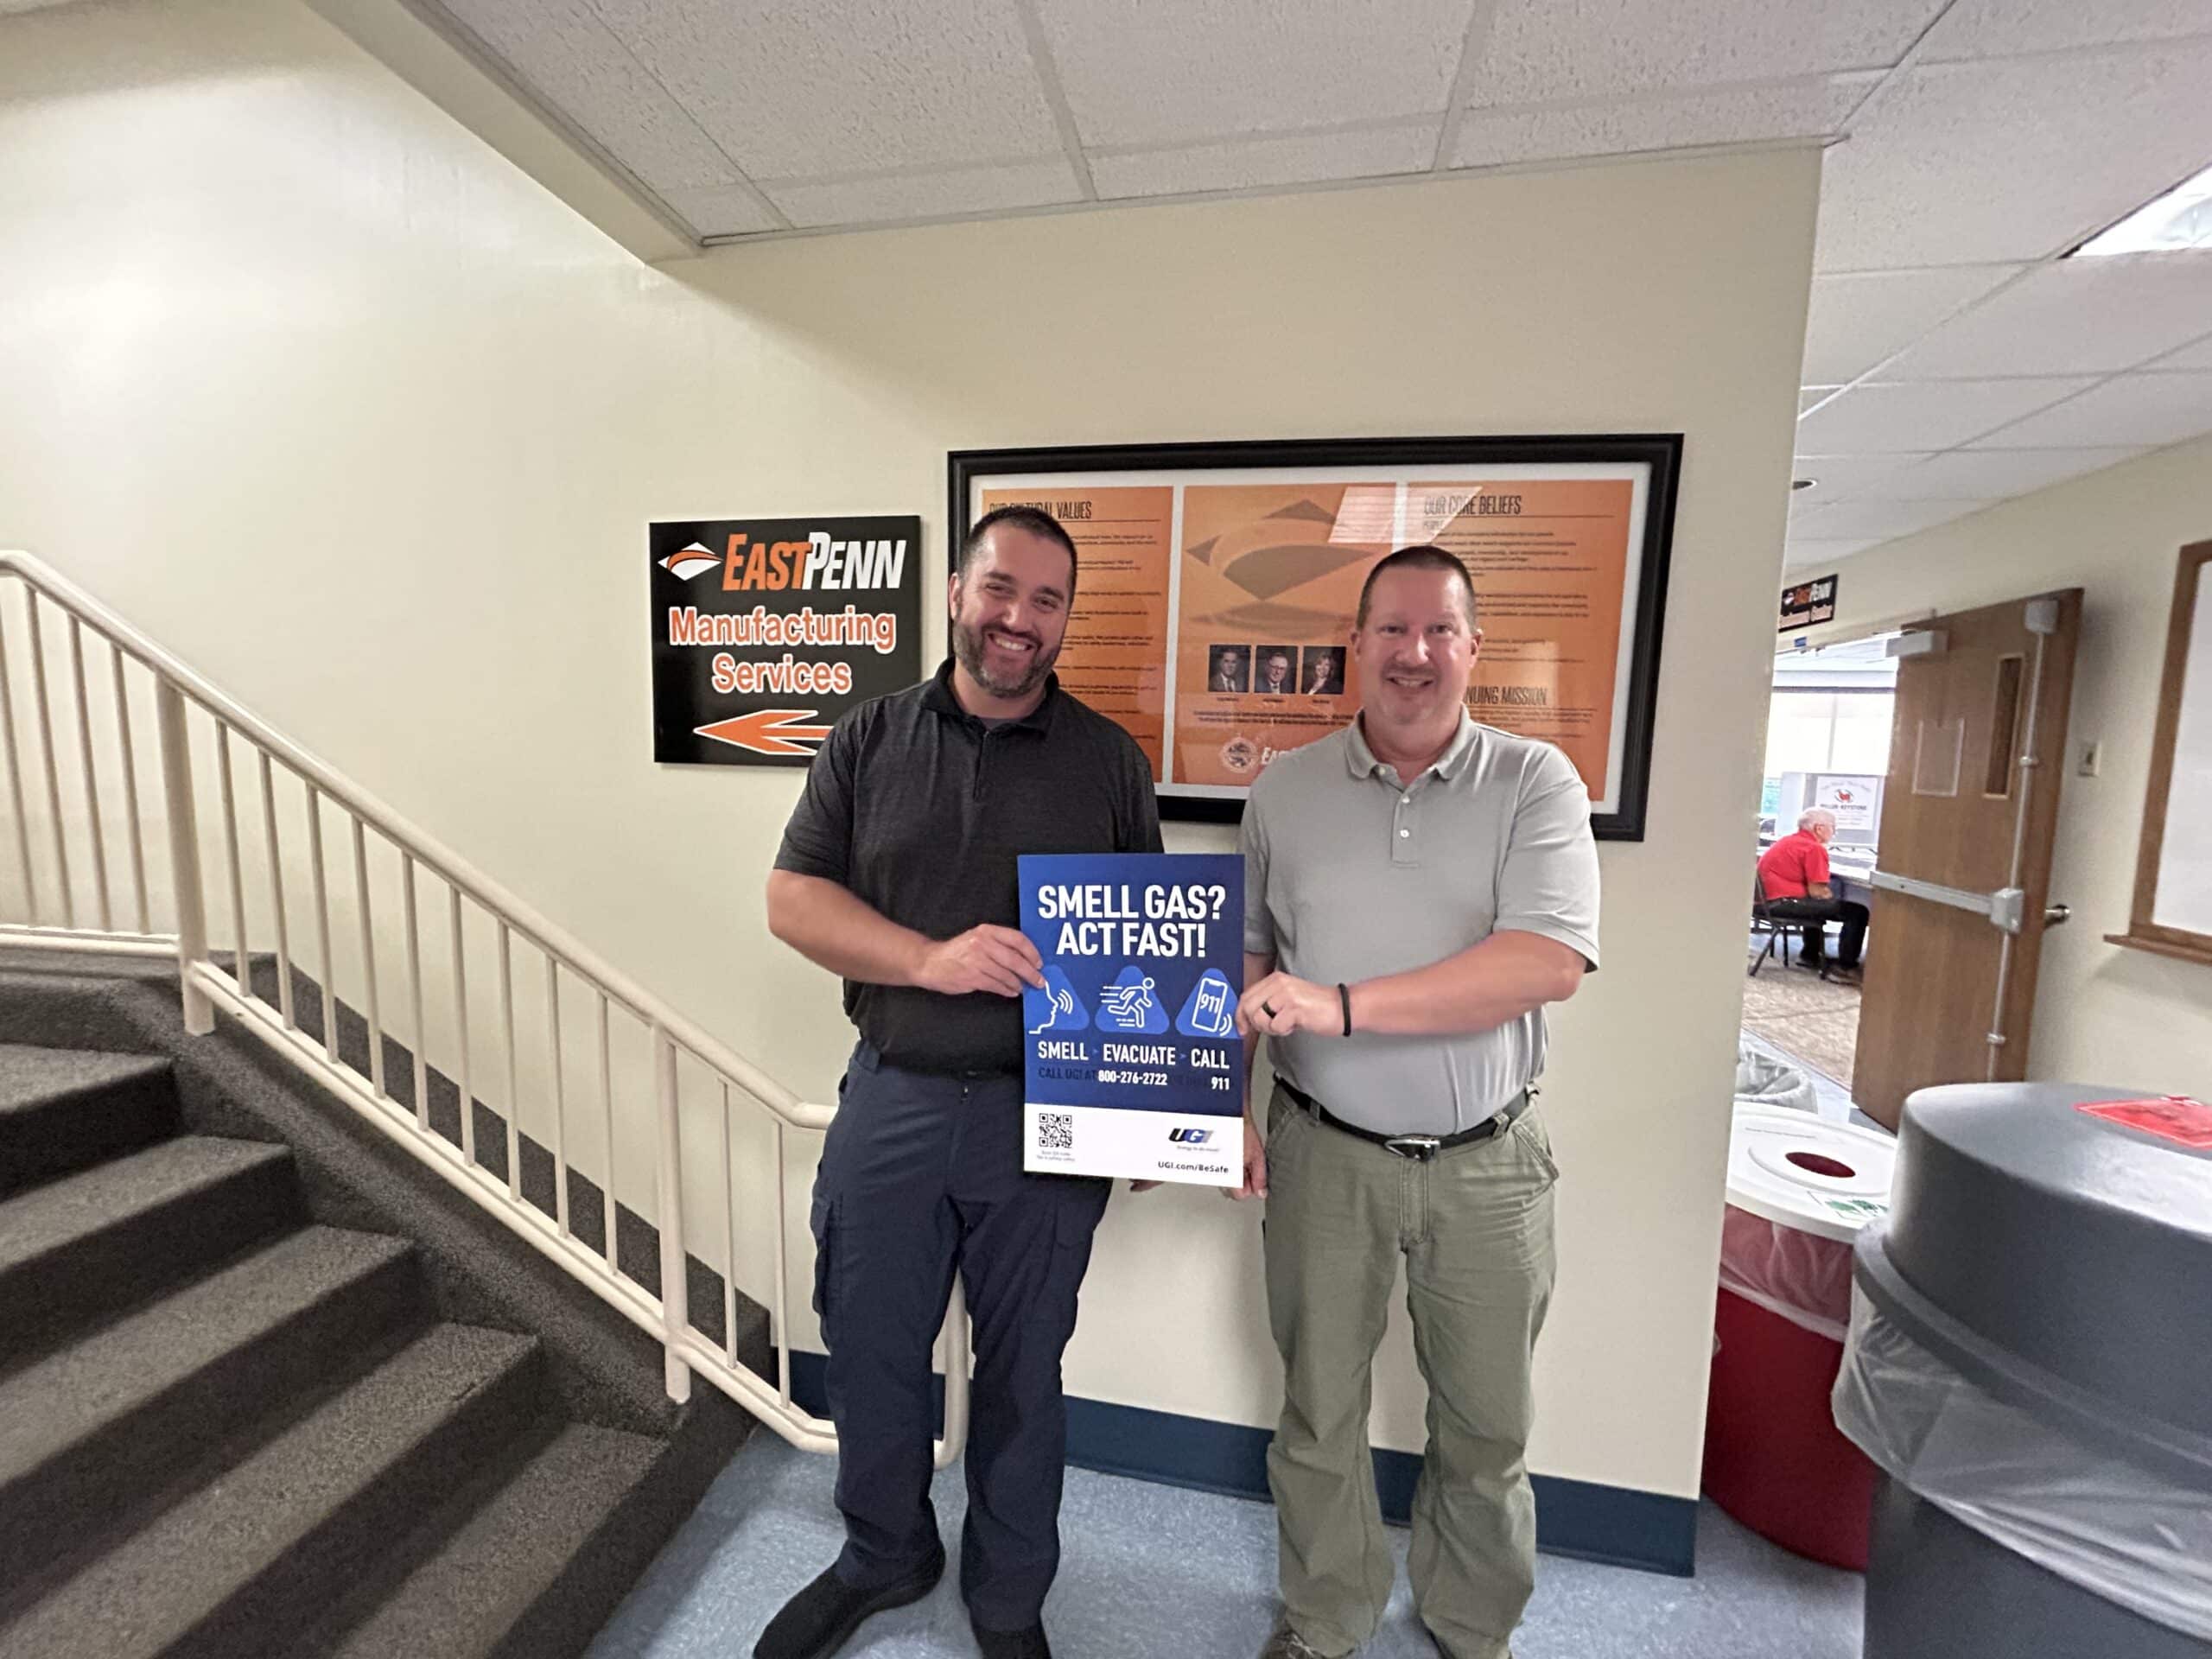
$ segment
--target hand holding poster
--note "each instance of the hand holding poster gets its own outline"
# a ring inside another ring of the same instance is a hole
[[[1243,970],[1243,861],[1234,855],[1024,855],[1019,861],[1022,929],[1041,954],[1046,988],[1024,991],[1026,1170],[1235,1186],[1242,1179],[1244,1055],[1235,1018]]]

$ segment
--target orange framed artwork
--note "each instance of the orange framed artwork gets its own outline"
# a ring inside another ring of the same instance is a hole
[[[1128,728],[1149,759],[1164,817],[1234,821],[1251,783],[1275,757],[1344,725],[1360,707],[1357,668],[1348,647],[1360,589],[1372,564],[1395,548],[1427,543],[1458,554],[1472,576],[1483,639],[1468,702],[1475,720],[1559,744],[1584,776],[1600,838],[1642,839],[1681,435],[1303,441],[955,452],[950,458],[951,547],[983,513],[1013,503],[1041,506],[1065,524],[1079,549],[1079,594],[1058,668],[1064,686]]]

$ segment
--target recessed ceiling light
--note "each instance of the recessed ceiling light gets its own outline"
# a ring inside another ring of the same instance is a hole
[[[2141,252],[2177,251],[2212,248],[2212,167],[2208,167],[2077,247],[2069,257],[2096,257]]]

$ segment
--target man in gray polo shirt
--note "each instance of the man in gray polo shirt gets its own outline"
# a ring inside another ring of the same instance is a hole
[[[1277,1081],[1264,1130],[1248,1122],[1245,1192],[1267,1195],[1266,1278],[1271,1325],[1286,1365],[1286,1402],[1268,1462],[1279,1516],[1282,1618],[1262,1659],[1337,1659],[1373,1636],[1393,1585],[1366,1435],[1371,1365],[1402,1257],[1419,1363],[1429,1391],[1428,1440],[1413,1508],[1409,1574],[1419,1616],[1450,1659],[1503,1659],[1534,1586],[1535,1511],[1523,1454],[1533,1417],[1529,1363],[1554,1281],[1552,1189],[1557,1173],[1532,1087],[1546,1059],[1545,1005],[1567,998],[1598,961],[1599,876],[1586,787],[1559,749],[1472,722],[1464,703],[1479,642],[1471,581],[1452,554],[1423,546],[1378,561],[1363,591],[1351,643],[1363,707],[1351,727],[1274,761],[1253,787],[1243,825],[1248,924],[1241,1024],[1268,1039]]]

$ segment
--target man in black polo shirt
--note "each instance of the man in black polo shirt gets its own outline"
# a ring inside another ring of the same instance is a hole
[[[984,516],[965,542],[948,594],[953,657],[928,683],[858,707],[837,724],[812,765],[767,884],[768,924],[777,937],[844,979],[844,1007],[860,1033],[817,1173],[811,1219],[817,1254],[815,1304],[829,1351],[826,1389],[841,1446],[836,1495],[848,1536],[838,1560],[780,1611],[758,1641],[755,1659],[822,1659],[872,1613],[925,1596],[942,1573],[945,1556],[928,1494],[934,1426],[931,1351],[958,1271],[974,1325],[975,1357],[960,1586],[986,1659],[1049,1659],[1039,1611],[1056,1571],[1065,1424],[1059,1367],[1109,1182],[1023,1173],[1021,988],[1043,984],[1039,954],[1020,930],[1016,857],[1022,853],[1158,852],[1161,847],[1149,766],[1128,734],[1061,690],[1053,674],[1076,586],[1076,548],[1047,513],[1015,506]]]

